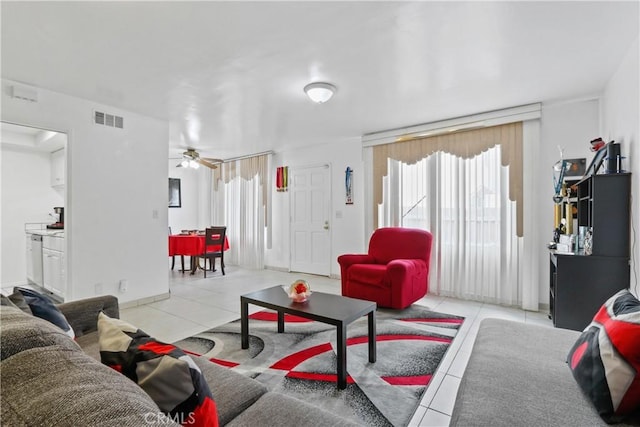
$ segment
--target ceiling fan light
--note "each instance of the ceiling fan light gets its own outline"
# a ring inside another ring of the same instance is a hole
[[[181,161],[180,165],[185,168],[188,167],[189,167],[189,161],[186,159],[185,159]]]
[[[190,167],[194,169],[198,169],[200,165],[199,164],[199,163],[194,160],[190,160],[188,163]]]
[[[337,90],[335,86],[328,83],[322,82],[316,82],[308,84],[303,88],[308,97],[314,102],[319,103],[323,103],[329,100]]]

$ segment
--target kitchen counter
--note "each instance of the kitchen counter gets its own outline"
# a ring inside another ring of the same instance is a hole
[[[49,224],[45,223],[25,223],[25,234],[34,234],[36,235],[47,236],[64,237],[64,229],[48,229],[45,227]]]
[[[34,234],[38,235],[47,236],[64,237],[64,230],[62,229],[28,229],[24,231],[28,234]]]

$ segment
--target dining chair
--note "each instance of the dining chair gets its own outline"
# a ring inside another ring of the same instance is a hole
[[[204,260],[204,277],[206,278],[207,269],[206,264],[207,259],[209,259],[211,271],[215,271],[215,259],[220,257],[220,263],[222,274],[225,275],[224,252],[224,247],[226,232],[226,226],[216,226],[212,227],[206,228],[205,233],[205,243],[204,252],[201,256]],[[214,245],[218,248],[214,251],[207,251],[207,247],[211,246]]]
[[[181,261],[181,265],[182,269],[181,271],[183,274],[185,270],[184,267],[184,255],[180,255]],[[175,256],[172,256],[171,270],[174,270],[175,262]],[[170,226],[168,228],[168,235],[172,235],[172,230]]]

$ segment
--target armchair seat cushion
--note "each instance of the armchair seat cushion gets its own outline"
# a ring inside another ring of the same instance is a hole
[[[348,275],[348,279],[352,284],[356,284],[374,286],[381,288],[389,288],[390,284],[387,277],[387,269],[386,265],[372,264],[354,264],[349,270]]]

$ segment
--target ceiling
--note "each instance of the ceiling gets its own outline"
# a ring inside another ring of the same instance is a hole
[[[65,148],[67,140],[67,134],[47,130],[1,122],[0,125],[0,143],[2,147],[10,148],[14,150],[31,151],[50,153]]]
[[[600,94],[639,32],[639,1],[565,2],[340,2],[17,2],[1,1],[1,77],[110,105],[170,122],[170,153],[178,153],[188,147],[199,148],[204,156],[227,158],[268,150],[280,150],[360,136],[364,134],[537,102],[551,102]],[[327,81],[339,88],[333,99],[322,105],[307,100],[302,88],[311,81]]]

